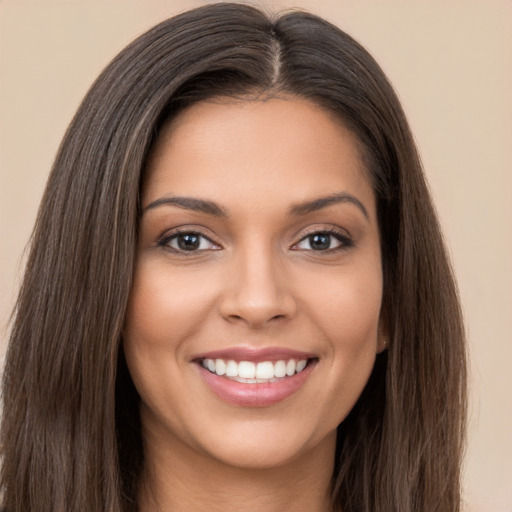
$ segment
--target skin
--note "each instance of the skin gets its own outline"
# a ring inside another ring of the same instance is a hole
[[[380,317],[382,294],[382,269],[375,200],[355,139],[339,120],[307,99],[288,97],[259,101],[216,100],[193,105],[169,124],[156,142],[148,165],[142,196],[143,209],[137,263],[124,334],[124,348],[130,373],[141,397],[141,416],[146,448],[145,482],[140,497],[141,511],[238,510],[325,512],[330,509],[329,496],[337,427],[349,413],[369,378],[377,354],[384,346]],[[282,402],[266,407],[246,407],[226,402],[213,393],[200,376],[194,354],[231,347],[280,347],[313,353],[318,360],[302,388]],[[220,216],[158,201],[171,195],[213,201],[226,212]],[[342,192],[356,199],[331,203],[307,213],[290,214],[290,209],[299,204]],[[180,251],[175,228],[204,235],[198,250]],[[308,234],[333,230],[342,237],[328,236],[329,250],[313,250]]]

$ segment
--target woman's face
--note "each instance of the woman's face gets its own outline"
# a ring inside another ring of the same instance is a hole
[[[150,157],[142,195],[143,210],[135,276],[125,325],[124,348],[130,372],[141,398],[141,416],[146,443],[156,451],[168,449],[192,457],[204,457],[240,467],[273,467],[322,451],[333,455],[336,429],[352,408],[369,378],[377,352],[383,348],[380,318],[382,291],[382,272],[375,200],[353,135],[334,117],[308,100],[288,97],[263,101],[219,101],[196,104],[178,116],[162,133]]]

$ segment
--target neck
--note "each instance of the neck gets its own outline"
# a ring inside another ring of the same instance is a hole
[[[139,512],[188,512],[192,510],[207,510],[211,512],[227,512],[243,510],[257,510],[261,512],[281,512],[285,510],[294,510],[294,512],[332,512],[332,506],[330,501],[331,481],[333,469],[335,436],[316,446],[313,451],[302,454],[278,467],[262,468],[235,467],[205,456],[180,443],[161,444],[153,442],[152,436],[146,437],[145,470],[139,498]]]

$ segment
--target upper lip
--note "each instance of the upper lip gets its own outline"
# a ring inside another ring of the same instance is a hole
[[[194,356],[191,360],[216,359],[257,362],[270,361],[275,362],[281,360],[288,360],[292,359],[301,360],[305,360],[315,358],[315,354],[281,347],[267,347],[259,348],[239,346],[201,353]]]

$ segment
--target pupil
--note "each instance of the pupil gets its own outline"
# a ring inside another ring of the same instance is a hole
[[[178,245],[180,249],[188,251],[198,249],[200,241],[199,240],[199,236],[194,234],[183,234],[178,237]]]
[[[330,235],[322,234],[314,234],[309,237],[310,245],[313,250],[325,250],[329,249],[330,243]]]

